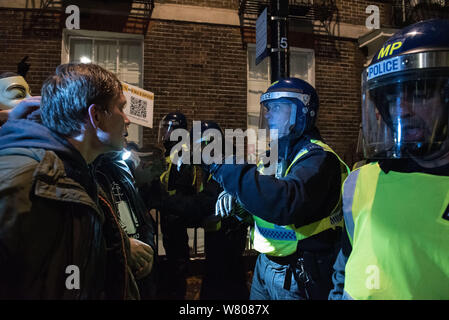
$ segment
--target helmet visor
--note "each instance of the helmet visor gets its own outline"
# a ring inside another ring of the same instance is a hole
[[[282,98],[280,99],[268,100],[261,103],[260,111],[259,124],[259,128],[269,130],[270,139],[280,138],[289,134],[292,129],[295,125],[297,108],[296,103],[287,98]]]
[[[408,70],[378,79],[364,82],[362,86],[362,119],[365,156],[369,158],[406,158],[411,156],[422,157],[427,157],[438,152],[443,144],[447,140],[448,128],[448,87],[449,70],[425,69],[423,70]]]
[[[162,144],[166,142],[170,141],[170,135],[173,131],[179,127],[179,125],[177,121],[169,120],[162,119],[159,124],[158,139],[158,144]]]

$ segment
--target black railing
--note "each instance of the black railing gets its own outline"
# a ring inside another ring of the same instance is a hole
[[[108,17],[114,17],[113,20],[119,29],[110,31],[117,31],[121,32],[146,34],[154,7],[154,0],[111,0],[107,2],[102,0],[42,0],[39,7],[32,5],[28,6],[28,1],[25,10],[24,31],[40,35],[54,32],[58,32],[65,27],[65,18],[68,16],[65,11],[66,7],[70,5],[78,5],[80,12],[81,28],[108,31],[103,28],[109,28]],[[103,5],[107,3],[108,6]]]
[[[204,245],[204,230],[201,228],[188,228],[189,243],[190,251],[190,258],[195,260],[196,259],[201,259],[205,258]],[[157,227],[157,233],[155,236],[156,251],[156,255],[161,256],[165,256],[165,252],[163,246],[162,240],[162,236],[160,224],[160,212],[152,209],[151,214],[156,223]],[[244,252],[243,253],[244,256],[254,256],[258,254],[253,248],[253,246],[250,240],[250,232],[248,228],[247,238]]]
[[[392,25],[398,27],[402,27],[424,20],[435,18],[440,18],[449,19],[449,0],[391,0],[389,1],[384,1],[392,4]]]
[[[336,0],[289,0],[289,12],[288,19],[291,21],[303,21],[307,22],[320,21],[322,25],[326,28],[332,21],[336,21],[338,16],[338,10],[336,4]],[[240,25],[242,37],[244,43],[249,42],[247,38],[250,35],[254,36],[256,21],[261,12],[267,7],[269,17],[270,15],[270,0],[240,0],[239,5],[239,11]]]
[[[289,0],[289,19],[314,21],[312,20],[326,21],[332,18],[337,11],[336,0]],[[260,13],[266,8],[268,8],[268,14],[270,14],[270,0],[240,0],[239,7],[239,14],[241,21],[241,25],[247,27],[255,27],[255,23]]]

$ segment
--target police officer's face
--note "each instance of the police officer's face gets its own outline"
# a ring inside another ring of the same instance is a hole
[[[8,110],[12,109],[24,99],[31,97],[29,87],[27,83],[22,76],[14,76],[0,79],[0,110]]]
[[[396,88],[394,92],[386,92],[387,99],[389,104],[389,110],[394,128],[405,142],[430,142],[436,140],[441,133],[442,126],[447,125],[447,117],[443,120],[443,110],[447,107],[443,104],[441,92],[442,84],[435,81],[426,80],[428,81],[412,81]]]
[[[264,105],[264,116],[267,121],[269,129],[271,130],[278,129],[278,137],[280,138],[289,134],[291,128],[290,119],[291,119],[292,105],[291,103],[280,102],[274,101],[269,102]]]

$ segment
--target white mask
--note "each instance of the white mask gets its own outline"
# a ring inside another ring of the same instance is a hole
[[[13,76],[9,77],[0,79],[0,110],[8,110],[12,109],[24,99],[31,97],[30,92],[29,86],[25,80],[22,76]]]

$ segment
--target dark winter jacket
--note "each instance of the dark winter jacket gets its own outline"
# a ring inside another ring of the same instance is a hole
[[[111,203],[114,204],[115,212],[119,212],[117,207],[117,203],[122,200],[128,204],[133,214],[132,218],[135,229],[134,234],[129,230],[125,230],[128,235],[150,245],[155,250],[155,243],[154,239],[156,227],[154,221],[140,196],[136,187],[134,178],[129,168],[125,162],[117,157],[117,153],[108,153],[97,158],[94,165],[95,167],[97,180],[106,194]]]
[[[120,297],[118,293],[109,291],[105,286],[107,266],[114,262],[107,260],[107,244],[104,227],[105,216],[99,207],[97,186],[94,178],[87,164],[81,155],[69,142],[38,123],[27,120],[9,120],[0,130],[0,298],[13,299],[99,299]],[[126,292],[126,282],[120,286]]]

